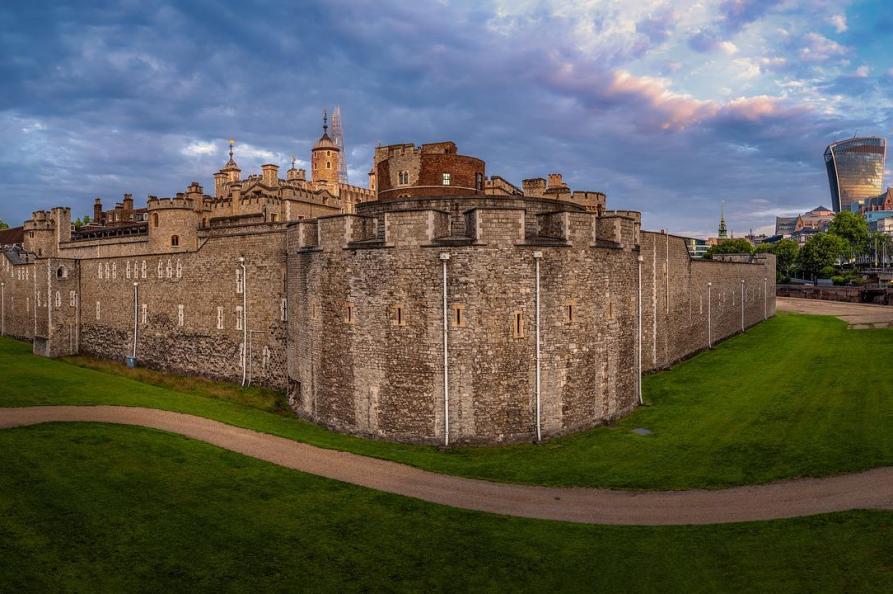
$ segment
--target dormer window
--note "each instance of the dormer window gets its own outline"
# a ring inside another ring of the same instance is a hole
[[[451,174],[449,173],[443,173],[442,176],[442,185],[446,186],[451,185]]]
[[[399,185],[408,185],[409,183],[409,172],[405,170],[399,172],[399,176],[398,177],[399,181]]]

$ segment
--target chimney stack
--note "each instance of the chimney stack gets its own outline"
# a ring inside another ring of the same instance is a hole
[[[562,174],[558,173],[549,173],[548,176],[548,183],[547,188],[550,189],[555,188],[566,187],[562,179]]]
[[[94,201],[92,222],[95,224],[102,224],[102,205],[101,200],[98,196]]]
[[[278,187],[278,165],[272,164],[265,164],[261,166],[262,170],[262,180],[265,186],[272,187]]]

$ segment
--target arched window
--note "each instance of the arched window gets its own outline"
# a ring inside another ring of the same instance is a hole
[[[153,212],[152,217],[152,223],[153,227],[157,228],[159,225],[159,221],[158,214]]]
[[[171,246],[175,247],[179,245],[179,239],[178,235],[172,235],[171,238]]]

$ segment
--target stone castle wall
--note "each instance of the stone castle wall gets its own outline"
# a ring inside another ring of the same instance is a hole
[[[540,410],[542,435],[557,435],[599,424],[627,413],[637,404],[638,258],[642,256],[642,370],[663,368],[707,346],[707,281],[711,285],[710,334],[714,343],[741,330],[739,293],[744,279],[744,327],[774,313],[774,259],[734,263],[691,260],[682,238],[638,231],[638,220],[631,212],[602,216],[583,212],[535,213],[520,207],[483,207],[467,210],[458,226],[454,211],[428,208],[434,202],[421,198],[416,209],[364,208],[373,217],[341,216],[298,224],[289,229],[289,399],[298,414],[341,431],[398,440],[444,443],[448,416],[450,442],[495,442],[525,440],[536,436],[536,257],[540,267]],[[444,396],[442,253],[447,255],[447,289],[449,406]]]
[[[5,334],[35,340],[35,353],[52,356],[80,353],[121,361],[134,353],[134,315],[136,319],[136,358],[142,365],[183,374],[202,375],[241,383],[243,351],[246,351],[246,374],[252,383],[285,391],[285,339],[287,307],[285,300],[285,231],[283,225],[262,225],[204,233],[199,248],[188,252],[165,252],[112,256],[114,249],[102,249],[103,257],[37,259],[34,263],[14,266],[4,257]],[[244,258],[247,299],[242,300],[240,256]],[[123,243],[121,253],[130,254],[135,243]],[[66,267],[65,280],[56,273],[60,266]],[[134,307],[134,283],[138,283],[136,311]],[[247,326],[247,350],[243,345]],[[46,299],[48,282],[50,299]]]
[[[534,439],[537,433],[537,264],[539,268],[540,430],[545,438],[593,426],[628,413],[638,403],[639,351],[643,372],[663,368],[743,329],[754,324],[774,313],[774,258],[770,256],[728,262],[691,260],[682,238],[640,231],[638,214],[624,211],[588,212],[578,206],[522,197],[498,201],[482,195],[479,200],[439,198],[361,205],[361,215],[338,215],[284,225],[268,223],[197,230],[194,247],[150,246],[145,236],[61,242],[47,248],[52,257],[1,258],[3,334],[34,340],[34,352],[48,356],[82,353],[121,361],[134,353],[142,366],[239,382],[242,378],[286,392],[296,413],[339,431],[412,442],[502,442]],[[443,261],[446,265],[448,358],[444,367]],[[448,406],[444,396],[445,369],[448,373]]]

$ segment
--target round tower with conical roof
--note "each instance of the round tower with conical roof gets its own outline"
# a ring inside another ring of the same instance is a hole
[[[313,146],[311,156],[312,178],[313,182],[323,182],[327,185],[335,185],[339,180],[339,174],[341,162],[341,150],[334,141],[328,134],[328,121],[327,114],[324,112],[323,125],[323,134]]]

